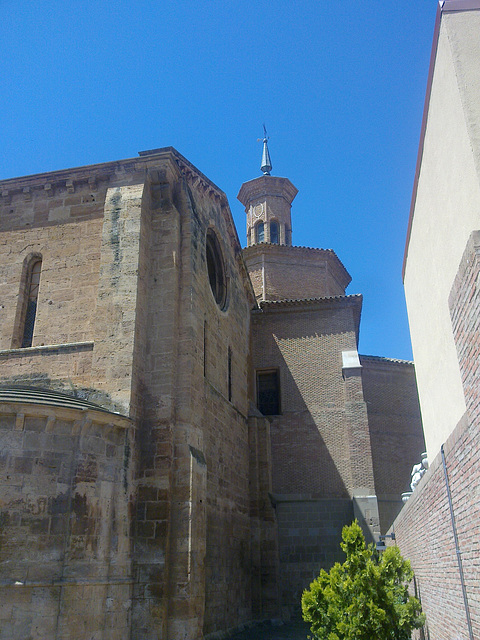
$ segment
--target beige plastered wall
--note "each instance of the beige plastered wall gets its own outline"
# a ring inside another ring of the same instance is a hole
[[[408,249],[404,281],[425,436],[429,457],[433,459],[466,410],[448,304],[448,297],[466,244],[472,230],[480,228],[479,146],[480,102],[480,11],[449,12],[442,15],[437,50],[411,234]]]

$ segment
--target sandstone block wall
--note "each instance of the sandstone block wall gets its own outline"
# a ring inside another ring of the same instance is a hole
[[[97,638],[116,640],[128,636],[130,625],[132,578],[130,551],[131,533],[129,515],[132,472],[129,454],[131,447],[131,428],[128,420],[106,413],[21,404],[1,404],[0,410],[0,637],[6,640],[17,638]]]
[[[1,303],[0,356],[2,363],[1,378],[3,382],[56,388],[70,392],[73,386],[95,402],[128,415],[130,411],[135,314],[138,268],[140,215],[134,208],[140,206],[145,167],[132,160],[4,181],[1,185],[0,212]],[[23,332],[22,321],[28,263],[34,255],[43,258],[32,348],[18,350]],[[58,348],[48,350],[41,348],[49,345]]]
[[[12,217],[1,211],[3,259],[2,302],[1,382],[67,390],[132,418],[129,480],[130,589],[125,610],[134,638],[200,638],[202,634],[236,626],[252,618],[251,586],[250,467],[248,420],[249,395],[250,309],[255,303],[225,196],[176,152],[169,149],[145,153],[142,158],[2,183],[3,206],[12,206]],[[25,261],[33,250],[43,258],[33,347],[14,350],[20,297],[25,286]],[[208,228],[217,232],[223,257],[228,292],[226,309],[219,308],[212,295],[206,262],[205,243]],[[261,554],[259,571],[268,566],[275,573],[272,512],[258,519]],[[62,600],[66,616],[82,616],[71,600]],[[267,499],[268,481],[258,483],[257,502]],[[258,613],[272,608],[271,577],[265,600]],[[258,450],[267,455],[264,437]],[[13,245],[18,258],[8,258]]]
[[[182,239],[188,252],[184,259],[185,274],[189,279],[182,292],[183,306],[182,311],[178,386],[179,392],[178,419],[185,423],[185,438],[203,453],[206,464],[205,491],[202,500],[206,544],[204,562],[203,591],[204,621],[203,630],[205,634],[237,626],[251,619],[249,451],[248,428],[248,378],[250,326],[250,310],[254,299],[248,297],[247,276],[241,258],[240,247],[224,197],[214,197],[203,189],[193,188],[188,177],[185,189],[187,214],[182,231]],[[214,298],[210,285],[206,261],[206,236],[209,228],[216,234],[224,265],[227,290],[225,308],[220,308]]]

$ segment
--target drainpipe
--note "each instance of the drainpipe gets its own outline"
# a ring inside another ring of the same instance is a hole
[[[470,616],[467,594],[464,577],[462,560],[461,557],[461,552],[459,546],[455,520],[451,495],[446,463],[443,443],[441,449],[442,460],[449,506],[452,528],[453,532],[458,565],[463,595],[464,604],[470,640],[474,640]]]

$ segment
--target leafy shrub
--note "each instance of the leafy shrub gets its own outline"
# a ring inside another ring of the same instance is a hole
[[[419,600],[408,594],[408,583],[414,578],[409,561],[403,559],[397,546],[388,547],[379,558],[372,544],[367,546],[360,526],[355,522],[343,528],[341,546],[347,557],[343,564],[336,563],[328,573],[322,569],[318,577],[302,595],[302,609],[304,621],[310,623],[313,638],[320,640],[409,640],[413,629],[422,627],[425,620]]]

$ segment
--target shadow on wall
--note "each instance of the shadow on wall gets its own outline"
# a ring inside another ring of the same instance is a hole
[[[266,352],[267,366],[279,370],[282,415],[271,416],[271,433],[273,480],[273,497],[276,509],[279,544],[282,617],[286,619],[299,616],[301,595],[322,568],[329,568],[336,561],[343,561],[344,555],[339,546],[342,528],[353,521],[353,505],[348,488],[349,476],[349,452],[344,409],[344,383],[338,356],[340,349],[325,348],[325,341],[333,339],[331,334],[307,336],[295,333],[289,325],[284,338],[272,332]]]

